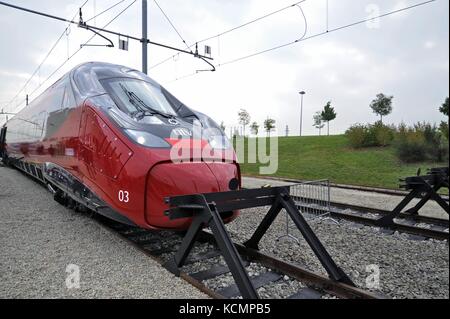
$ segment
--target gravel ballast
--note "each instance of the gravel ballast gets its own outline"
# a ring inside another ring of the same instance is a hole
[[[168,272],[157,263],[86,215],[69,210],[54,202],[51,195],[47,190],[19,172],[8,168],[0,167],[0,260],[0,298],[206,298],[201,292]],[[360,288],[368,289],[366,284],[375,267],[380,269],[379,287],[370,290],[395,298],[449,298],[449,253],[448,242],[416,239],[404,234],[389,235],[377,228],[364,226],[345,221],[338,225],[327,220],[313,220],[310,224],[333,258]],[[263,252],[326,276],[326,273],[301,235],[291,222],[291,235],[300,239],[299,244],[289,239],[276,240],[286,233],[284,212],[275,222],[263,239],[260,246]],[[227,226],[235,242],[243,242],[249,238],[268,210],[267,207],[244,210],[239,218]],[[263,298],[285,298],[306,286],[288,277],[257,290]],[[79,266],[81,278],[80,289],[70,289],[66,287],[67,272],[66,267],[71,264]],[[202,271],[212,266],[224,265],[223,257],[215,257],[206,262],[199,262],[183,267],[190,272]],[[233,280],[229,273],[204,282],[208,287],[221,290],[232,284]],[[272,270],[253,263],[247,268],[253,277]],[[211,249],[210,244],[197,244],[196,253],[204,253]],[[169,240],[164,243],[151,244],[152,248],[161,248],[179,243]],[[327,294],[321,298],[333,298]]]
[[[449,247],[447,241],[425,240],[411,240],[408,235],[396,233],[392,235],[385,235],[379,228],[367,227],[343,221],[339,226],[332,222],[315,220],[309,223],[336,262],[341,267],[359,287],[367,289],[366,282],[373,283],[375,266],[379,268],[379,288],[374,288],[369,290],[394,298],[449,298]],[[317,273],[326,275],[325,271],[295,226],[291,223],[291,234],[301,240],[298,245],[294,240],[284,239],[276,240],[286,232],[284,211],[277,219],[263,238],[260,245],[262,252],[275,256],[281,259],[301,266]],[[235,241],[242,242],[249,239],[270,207],[244,210],[236,221],[227,226]]]
[[[51,195],[46,189],[16,170],[0,166],[0,298],[206,298],[206,296],[185,281],[172,275],[153,260],[101,226],[87,215],[69,210],[54,201]],[[69,275],[67,267],[72,264],[78,266],[80,271],[80,288],[68,289],[65,282]]]

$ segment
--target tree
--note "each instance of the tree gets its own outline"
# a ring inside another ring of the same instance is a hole
[[[241,109],[238,114],[239,119],[239,123],[243,126],[244,133],[243,131],[244,138],[245,136],[245,130],[246,126],[250,123],[251,118],[249,114],[246,110],[242,109]]]
[[[448,140],[449,138],[449,123],[450,122],[442,121],[440,126],[440,130],[444,137]],[[448,117],[449,115],[449,98],[447,97],[444,103],[440,108],[439,111]]]
[[[276,121],[273,119],[267,118],[269,119],[265,120],[264,125],[265,130],[267,133],[270,138],[270,134],[275,128]]]
[[[317,113],[313,116],[314,124],[313,126],[319,130],[319,136],[321,136],[321,131],[325,126],[324,121],[322,117],[322,113],[320,112],[315,112]]]
[[[226,128],[226,127],[223,121],[222,121],[220,125],[220,127],[223,132],[225,132]]]
[[[449,97],[447,97],[445,101],[442,105],[439,110],[440,110],[440,112],[447,116],[449,116]]]
[[[257,136],[259,132],[259,127],[260,127],[257,122],[253,122],[251,126],[251,130],[252,134],[255,134],[253,135]]]
[[[394,97],[392,96],[387,96],[382,93],[381,93],[377,95],[376,99],[371,102],[370,106],[375,114],[379,115],[381,123],[383,123],[383,116],[386,116],[392,113],[393,110],[392,101]]]
[[[337,114],[332,106],[331,108],[331,101],[329,101],[325,106],[323,112],[322,110],[321,116],[323,121],[327,122],[328,132],[328,136],[330,135],[329,132],[329,130],[330,122],[336,119],[337,115]]]

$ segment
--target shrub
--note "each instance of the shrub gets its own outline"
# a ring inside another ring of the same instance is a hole
[[[427,153],[432,161],[433,160],[440,162],[444,161],[447,157],[448,151],[448,145],[445,141],[444,137],[436,126],[436,125],[432,126],[428,123],[424,128],[424,136],[426,143],[427,149]]]
[[[394,140],[395,128],[384,125],[380,122],[379,122],[369,128],[375,133],[373,133],[375,137],[375,146],[382,146],[384,147],[390,145],[393,141]]]
[[[396,148],[397,154],[400,160],[404,162],[409,163],[421,162],[426,160],[426,154],[424,144],[406,140],[396,144]]]
[[[449,124],[446,122],[441,122],[440,129],[440,131],[444,138],[448,141],[449,141]]]
[[[350,145],[354,148],[374,147],[381,146],[387,146],[391,144],[394,138],[395,129],[391,127],[383,125],[381,122],[378,122],[374,125],[367,125],[357,124],[352,126],[347,130],[346,135],[349,141]]]
[[[399,159],[404,162],[411,163],[426,161],[430,161],[439,162],[448,161],[449,156],[448,133],[448,124],[443,122],[439,128],[434,125],[423,123],[418,123],[411,127],[402,124],[397,128],[390,126],[383,125],[380,121],[372,125],[367,125],[357,124],[350,127],[346,132],[349,143],[353,148],[359,148],[383,146],[388,146],[394,143],[394,148]]]
[[[360,148],[365,147],[366,143],[367,131],[366,126],[359,124],[358,124],[351,126],[345,133],[351,146],[354,148]]]
[[[401,161],[411,163],[423,161],[427,160],[441,162],[448,159],[448,143],[444,141],[443,135],[440,132],[435,125],[433,126],[429,124],[419,123],[410,128],[403,124],[399,126],[396,138],[395,145],[396,153]]]
[[[412,128],[408,128],[405,124],[401,124],[398,129],[396,139],[394,144],[397,155],[401,161],[409,163],[424,161],[426,157],[425,152],[425,144],[424,139],[422,134],[418,134],[417,130]]]

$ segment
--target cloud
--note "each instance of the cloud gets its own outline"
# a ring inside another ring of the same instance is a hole
[[[312,125],[312,116],[331,99],[338,113],[338,117],[331,127],[332,133],[342,133],[353,123],[377,120],[367,106],[377,93],[395,94],[394,114],[386,119],[393,122],[404,120],[411,124],[420,120],[438,122],[442,119],[437,108],[448,93],[449,52],[448,17],[448,1],[439,1],[380,21],[380,28],[370,29],[362,25],[308,40],[291,46],[219,68],[216,73],[204,72],[173,83],[173,80],[207,67],[205,63],[190,56],[183,55],[149,71],[150,75],[164,85],[185,103],[212,116],[218,122],[224,121],[227,127],[237,125],[237,113],[240,108],[247,108],[253,119],[261,124],[269,116],[276,119],[279,132],[283,132],[287,124],[293,133],[298,131],[299,119],[299,90],[306,90],[305,102],[304,125],[306,134],[317,134]],[[65,28],[66,24],[0,7],[1,42],[7,44],[0,52],[0,101],[6,101],[12,98],[37,66]],[[229,1],[209,0],[173,0],[159,2],[189,44],[291,4],[293,0],[233,0]],[[198,45],[201,52],[205,43],[211,45],[216,64],[249,54],[297,39],[304,31],[304,21],[298,8],[292,8],[261,21]],[[130,41],[129,52],[105,48],[85,48],[69,61],[37,91],[36,95],[79,63],[96,60],[121,64],[141,69],[141,43]],[[367,17],[366,6],[376,3],[382,12],[410,5],[414,1],[370,0],[330,0],[329,22],[332,29]],[[153,2],[149,1],[149,33],[152,40],[183,48],[183,43]],[[17,0],[17,4],[70,18],[77,10],[81,1]],[[326,25],[325,0],[305,1],[302,6],[308,21],[308,35],[324,32]],[[140,37],[140,6],[138,2],[107,28]],[[65,36],[43,67],[39,75],[41,82],[67,59],[67,40]],[[72,54],[92,33],[74,26],[69,37],[69,50]],[[150,45],[149,50],[149,65],[153,65],[175,53]],[[88,18],[117,2],[116,0],[97,1],[96,13],[91,0],[83,10],[83,16]],[[96,19],[97,26],[103,26],[127,5],[129,1]],[[36,88],[40,82],[37,77],[27,91]],[[92,43],[102,43],[103,39],[97,38]],[[110,36],[116,45],[118,37]]]
[[[402,0],[401,1],[397,1],[390,11],[394,11],[403,9],[403,8],[407,7],[412,3],[408,3],[408,1]],[[404,19],[408,17],[410,13],[407,11],[403,11],[391,16],[390,15],[390,19],[400,20],[398,19]]]
[[[426,43],[425,41],[424,47],[427,49],[434,49],[436,47],[436,43],[433,41],[427,41]]]

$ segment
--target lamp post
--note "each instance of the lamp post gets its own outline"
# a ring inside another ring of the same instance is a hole
[[[307,93],[304,91],[303,91],[299,92],[299,93],[301,97],[301,102],[300,119],[300,138],[302,135],[303,118],[303,107],[304,95]]]

